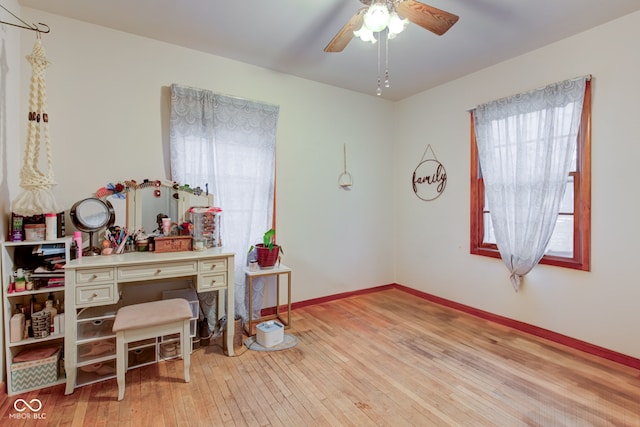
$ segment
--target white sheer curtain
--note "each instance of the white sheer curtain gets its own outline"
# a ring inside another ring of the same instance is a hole
[[[512,285],[517,292],[522,279],[542,258],[556,223],[560,204],[566,187],[569,170],[574,160],[587,76],[561,82],[536,90],[495,101],[476,107],[473,112],[480,166],[498,248],[502,259],[510,271]]]
[[[177,182],[208,189],[213,193],[215,205],[222,208],[222,243],[226,249],[235,252],[236,312],[246,319],[244,269],[248,248],[262,237],[265,231],[271,228],[273,214],[276,130],[279,110],[277,106],[216,94],[207,90],[187,87],[174,84],[171,88],[171,107],[170,140],[172,179]]]

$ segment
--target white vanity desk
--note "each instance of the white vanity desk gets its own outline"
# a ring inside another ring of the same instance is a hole
[[[114,305],[118,303],[123,286],[134,286],[138,283],[169,279],[191,279],[195,285],[197,293],[226,290],[226,314],[224,310],[225,298],[218,293],[218,316],[227,315],[227,319],[234,319],[234,254],[221,248],[212,248],[202,251],[194,251],[159,253],[149,252],[133,252],[116,255],[102,256],[87,256],[68,262],[65,268],[65,355],[66,387],[65,394],[71,394],[77,386],[90,383],[78,380],[78,368],[90,368],[105,365],[103,371],[107,371],[113,361],[113,355],[103,355],[99,357],[87,358],[91,344],[97,341],[110,341],[112,336],[98,336],[94,338],[83,336],[84,326],[90,321],[102,323],[106,316],[92,318],[90,314],[92,309],[98,314],[101,307]],[[227,321],[226,332],[228,355],[233,356],[234,321]],[[105,320],[104,332],[108,332],[109,323]],[[102,377],[113,378],[115,374]]]

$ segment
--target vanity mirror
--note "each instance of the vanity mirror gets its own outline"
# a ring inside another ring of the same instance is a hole
[[[110,203],[113,208],[115,216],[114,224],[121,227],[130,228],[128,212],[129,211],[130,199],[127,195],[130,188],[137,185],[135,181],[124,181],[116,184],[110,183],[103,187],[102,187],[95,192],[95,197],[106,202]]]
[[[192,188],[187,185],[182,185],[169,181],[145,179],[141,184],[132,180],[114,184],[109,184],[96,192],[96,196],[110,201],[113,205],[116,212],[116,224],[124,226],[133,232],[142,229],[149,235],[158,230],[158,214],[171,218],[173,223],[180,224],[188,220],[188,209],[193,206],[213,206],[213,196],[198,188]]]
[[[75,227],[79,230],[89,233],[89,247],[83,251],[83,255],[100,255],[102,250],[100,247],[94,246],[93,234],[97,231],[112,226],[115,221],[115,213],[113,207],[109,201],[91,197],[79,201],[74,204],[70,211],[70,217]]]
[[[128,227],[127,218],[127,205],[128,201],[126,197],[119,197],[115,195],[109,195],[101,199],[112,205],[114,211],[115,217],[114,225],[124,227]]]
[[[135,203],[135,218],[136,230],[143,228],[147,234],[160,233],[161,229],[158,219],[164,216],[170,218],[172,222],[178,222],[178,200],[174,196],[174,192],[172,187],[163,184],[156,180],[152,186],[142,186],[134,190],[131,195]]]

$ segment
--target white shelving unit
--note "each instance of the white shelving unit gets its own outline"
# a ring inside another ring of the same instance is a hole
[[[39,264],[44,266],[44,260],[47,256],[33,252],[44,245],[60,244],[64,246],[64,259],[69,261],[71,238],[63,238],[58,240],[40,241],[3,242],[1,258],[2,268],[2,301],[4,325],[7,394],[10,396],[59,384],[64,383],[65,379],[64,369],[60,368],[62,364],[59,360],[53,365],[45,367],[30,367],[31,371],[23,370],[19,373],[17,368],[26,365],[14,363],[14,358],[23,351],[49,347],[59,347],[61,355],[64,350],[64,334],[50,335],[44,338],[29,338],[11,342],[10,320],[15,313],[17,304],[22,304],[29,310],[31,299],[35,296],[36,300],[43,305],[49,294],[53,293],[54,299],[64,303],[65,297],[65,286],[47,287],[19,292],[9,292],[13,272],[20,268],[30,270]],[[32,275],[33,279],[39,279],[41,283],[50,278],[64,278],[64,270]],[[55,381],[49,374],[55,369]],[[42,374],[43,368],[48,374]],[[38,364],[29,362],[33,365]]]
[[[77,323],[75,348],[67,348],[67,352],[76,352],[77,368],[76,387],[82,386],[116,377],[116,346],[115,335],[112,331],[112,327],[119,304],[81,309],[77,316]]]

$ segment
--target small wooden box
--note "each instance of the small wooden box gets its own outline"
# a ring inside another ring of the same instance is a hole
[[[192,250],[192,236],[171,236],[169,237],[155,237],[154,242],[154,251],[159,253],[164,252],[171,252],[188,251]]]

